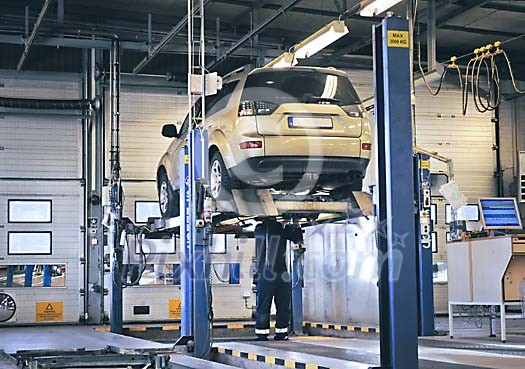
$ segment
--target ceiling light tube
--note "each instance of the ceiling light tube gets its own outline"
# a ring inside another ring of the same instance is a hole
[[[401,0],[376,0],[364,6],[360,11],[359,15],[366,17],[371,17],[376,16],[384,12],[395,5],[401,2]]]
[[[348,29],[344,22],[345,21],[335,20],[322,28],[310,36],[300,43],[294,46],[291,50],[297,59],[304,59],[312,56],[349,33]]]
[[[294,55],[291,53],[286,52],[282,54],[265,65],[265,68],[283,68],[290,67],[294,66],[298,64],[298,62]]]

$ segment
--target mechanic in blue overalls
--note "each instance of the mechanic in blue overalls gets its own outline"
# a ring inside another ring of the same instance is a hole
[[[297,243],[302,242],[302,231],[298,226],[287,225],[283,228],[282,224],[273,219],[267,219],[255,228],[256,250],[256,257],[257,263],[254,281],[257,291],[256,322],[255,330],[258,340],[266,341],[270,332],[270,313],[273,299],[276,307],[275,340],[288,340],[288,328],[290,320],[291,288],[291,280],[286,261],[287,245],[287,240]]]

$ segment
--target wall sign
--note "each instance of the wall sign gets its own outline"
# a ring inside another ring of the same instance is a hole
[[[169,303],[169,312],[168,317],[171,319],[181,319],[181,300],[179,299],[175,299],[171,300],[170,298]]]
[[[64,303],[61,301],[40,301],[36,303],[36,307],[35,320],[38,322],[60,322],[64,320],[63,315],[63,307]]]

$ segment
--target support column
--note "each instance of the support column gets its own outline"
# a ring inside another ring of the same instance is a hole
[[[416,230],[418,289],[418,308],[419,336],[433,336],[435,328],[434,317],[434,289],[433,280],[432,239],[431,203],[430,186],[430,156],[423,154],[416,154],[414,161],[415,173],[414,171],[416,201],[418,205],[417,213],[415,219],[420,225],[418,230],[416,226]]]
[[[303,280],[304,272],[304,255],[305,249],[299,245],[296,244],[293,246],[292,267],[292,329],[295,334],[303,334],[303,296],[304,278]]]
[[[430,73],[430,71],[436,70],[436,8],[436,0],[428,0],[427,11],[427,61],[428,65],[427,69]]]
[[[410,71],[411,58],[410,53],[409,25],[406,19],[389,17],[373,28],[376,137],[378,172],[378,194],[376,205],[378,220],[379,276],[379,297],[381,340],[381,369],[417,369],[418,365],[416,263],[416,252],[414,215],[412,131]]]
[[[190,159],[192,184],[191,193],[191,240],[193,248],[193,258],[192,262],[193,276],[193,323],[194,349],[194,357],[207,358],[211,351],[211,326],[213,322],[211,311],[210,261],[208,243],[208,229],[202,217],[202,209],[201,200],[205,195],[203,185],[208,177],[207,173],[209,160],[208,155],[208,138],[206,130],[194,129],[190,135]]]

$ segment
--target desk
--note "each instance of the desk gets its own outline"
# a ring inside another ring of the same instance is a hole
[[[501,341],[506,342],[506,319],[505,306],[514,305],[521,306],[521,294],[520,285],[525,279],[525,239],[514,236],[504,236],[453,242],[447,243],[448,275],[448,287],[449,295],[448,299],[450,335],[453,339],[453,305],[488,306],[492,307],[499,306],[501,319]]]

